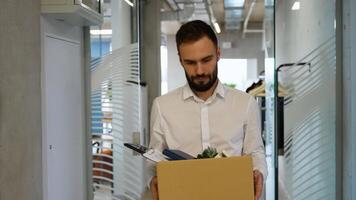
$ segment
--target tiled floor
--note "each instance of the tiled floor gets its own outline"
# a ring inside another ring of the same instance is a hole
[[[147,190],[143,195],[143,196],[141,200],[151,200],[152,198],[151,194],[149,190]]]
[[[94,194],[94,200],[111,200],[115,199],[111,196],[111,191],[109,190],[107,190],[100,188],[101,189],[97,189]],[[152,198],[151,194],[149,190],[145,191],[142,197],[141,200],[151,200]]]

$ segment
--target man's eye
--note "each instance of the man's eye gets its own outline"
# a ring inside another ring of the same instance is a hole
[[[186,61],[185,63],[188,65],[193,65],[194,63],[195,62]]]
[[[206,63],[211,61],[213,59],[211,58],[206,58],[208,59],[203,59],[203,63],[204,61]]]

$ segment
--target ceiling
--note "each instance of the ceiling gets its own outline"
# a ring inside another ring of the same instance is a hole
[[[268,5],[271,0],[163,0],[161,9],[162,17],[162,32],[166,34],[175,34],[181,24],[187,21],[197,19],[203,20],[212,25],[213,25],[213,22],[218,22],[222,32],[232,30],[243,30],[251,27],[255,29],[262,29],[262,25],[265,17],[265,5]],[[191,12],[186,12],[187,9]]]

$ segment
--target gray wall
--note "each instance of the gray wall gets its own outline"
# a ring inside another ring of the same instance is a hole
[[[343,119],[343,189],[343,199],[347,200],[356,199],[356,146],[356,97],[356,55],[356,38],[354,37],[356,34],[356,10],[351,8],[356,8],[356,2],[353,0],[344,0],[343,3],[343,52]]]
[[[154,98],[161,95],[161,85],[160,50],[160,45],[161,41],[160,34],[161,36],[160,19],[160,9],[161,1],[153,0],[147,0],[145,1],[140,1],[142,4],[142,20],[140,25],[141,29],[141,33],[142,55],[142,64],[141,62],[142,70],[142,80],[147,82],[148,88],[148,107],[150,111],[150,109]]]
[[[230,59],[252,59],[256,58],[257,60],[258,72],[261,72],[265,68],[264,64],[265,54],[262,48],[262,33],[252,33],[246,34],[246,38],[242,38],[242,34],[241,31],[229,31],[229,32],[218,34],[219,46],[222,47],[223,42],[232,42],[232,48],[225,49],[221,47],[221,58]]]
[[[39,0],[25,1],[2,0],[0,8],[0,101],[0,200],[38,200],[42,199],[41,148],[41,86],[40,77],[41,69],[40,46],[40,5]]]

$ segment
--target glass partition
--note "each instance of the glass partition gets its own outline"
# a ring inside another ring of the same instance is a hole
[[[335,190],[336,152],[335,110],[336,106],[335,87],[336,56],[335,45],[335,1],[331,0],[301,1],[294,1],[279,1],[276,5],[276,67],[275,74],[276,80],[275,95],[283,90],[283,100],[276,109],[276,128],[281,121],[284,127],[276,131],[278,137],[283,143],[283,148],[279,155],[279,166],[278,170],[280,183],[282,187],[285,199],[337,199]],[[283,116],[279,115],[278,109],[283,109]]]
[[[147,95],[145,84],[141,83],[140,76],[140,62],[139,45],[136,31],[138,30],[138,6],[136,1],[129,1],[105,0],[103,6],[104,23],[101,26],[91,27],[91,100],[92,122],[91,130],[92,134],[92,169],[93,191],[95,200],[119,199],[140,199],[145,189],[144,176],[144,159],[139,155],[133,154],[132,151],[125,148],[123,143],[127,142],[131,143],[144,144],[146,139],[145,133],[147,128]]]

